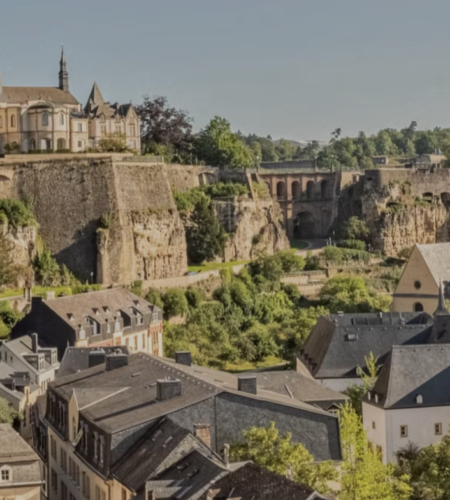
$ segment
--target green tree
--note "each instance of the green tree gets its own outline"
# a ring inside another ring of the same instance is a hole
[[[16,276],[16,271],[14,267],[14,258],[13,256],[14,246],[11,240],[9,240],[2,230],[2,226],[0,224],[0,288],[13,282]]]
[[[186,228],[186,238],[189,260],[193,263],[199,263],[212,260],[217,256],[222,256],[225,246],[227,240],[227,236],[222,226],[217,218],[209,200],[203,197],[196,205],[190,216],[189,223]]]
[[[26,204],[19,200],[5,198],[0,200],[0,225],[4,219],[7,221],[9,225],[15,228],[22,227],[35,226],[37,223],[33,211]]]
[[[176,316],[186,316],[189,312],[189,306],[184,290],[179,288],[173,288],[167,290],[163,297],[164,309],[164,313],[167,319]]]
[[[11,425],[13,424],[15,420],[22,420],[23,417],[21,413],[14,410],[8,402],[4,398],[0,398],[0,423],[5,423]]]
[[[343,458],[341,482],[340,500],[408,500],[412,491],[408,483],[410,478],[405,475],[398,477],[394,476],[395,468],[392,464],[383,465],[378,450],[368,441],[361,419],[350,404],[346,404],[341,410],[340,418],[341,438]]]
[[[210,122],[197,136],[194,143],[194,150],[199,159],[212,166],[222,167],[226,167],[234,169],[243,168],[251,168],[254,164],[254,160],[251,149],[244,143],[238,135],[233,133],[229,122],[226,119],[215,116]]]
[[[370,233],[370,231],[366,223],[355,216],[352,216],[342,224],[341,233],[341,238],[344,240],[359,240],[366,241]]]
[[[161,309],[164,309],[164,303],[162,297],[162,295],[160,291],[155,289],[149,289],[147,292],[145,299],[152,304],[155,305]]]
[[[328,482],[336,479],[337,475],[334,467],[330,462],[314,463],[313,457],[303,445],[292,442],[292,435],[288,433],[281,435],[273,422],[265,428],[252,427],[244,432],[244,443],[231,445],[231,456],[234,461],[250,460],[259,465],[271,471],[285,476],[288,471],[292,471],[294,480],[299,483],[308,485],[321,493],[330,493]]]
[[[382,297],[377,296],[376,294],[369,291],[366,281],[361,277],[350,275],[336,275],[325,283],[319,294],[320,298],[332,312],[336,312],[341,311],[350,313],[353,312],[373,312],[379,310],[384,310],[386,304]]]
[[[344,393],[349,396],[351,400],[353,408],[354,408],[358,415],[362,416],[362,402],[365,395],[372,390],[375,384],[380,367],[377,358],[371,351],[369,355],[365,357],[365,368],[357,367],[357,375],[361,380],[361,384],[350,384]]]

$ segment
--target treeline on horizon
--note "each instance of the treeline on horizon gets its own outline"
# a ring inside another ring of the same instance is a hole
[[[387,128],[369,136],[362,132],[356,137],[343,137],[341,128],[336,128],[331,134],[331,138],[328,144],[322,145],[317,141],[312,141],[303,147],[293,141],[284,139],[274,140],[270,136],[262,137],[255,134],[244,135],[240,132],[233,132],[229,121],[224,118],[216,116],[197,134],[193,134],[193,118],[185,111],[171,107],[166,97],[158,97],[154,99],[144,96],[144,102],[136,107],[142,121],[141,131],[142,143],[142,150],[144,154],[164,156],[166,161],[176,163],[196,163],[229,168],[254,168],[262,162],[274,162],[296,160],[315,160],[318,167],[332,169],[373,168],[372,156],[382,155],[400,157],[400,163],[416,155],[437,153],[450,154],[450,128],[436,127],[432,130],[419,130],[415,121],[411,122],[409,126],[400,130]]]

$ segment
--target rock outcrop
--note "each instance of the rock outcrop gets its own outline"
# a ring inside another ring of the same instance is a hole
[[[270,198],[265,199],[236,198],[228,200],[214,201],[214,207],[219,219],[229,235],[228,241],[224,252],[226,261],[234,261],[249,260],[255,257],[261,251],[270,254],[289,248],[289,242],[282,221],[282,215],[278,203]]]

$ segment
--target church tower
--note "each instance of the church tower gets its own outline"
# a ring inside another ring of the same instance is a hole
[[[67,70],[67,65],[65,56],[64,51],[64,49],[62,48],[60,64],[59,79],[59,89],[60,89],[64,91],[69,91],[69,76]]]

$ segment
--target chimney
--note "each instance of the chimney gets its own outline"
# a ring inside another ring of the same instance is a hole
[[[106,355],[104,350],[102,349],[97,349],[99,350],[94,350],[90,352],[89,353],[88,362],[88,366],[89,368],[105,363]]]
[[[128,355],[126,354],[120,353],[122,354],[109,354],[105,356],[106,366],[106,371],[110,371],[128,365]]]
[[[201,440],[208,448],[211,448],[211,432],[210,425],[208,424],[195,424],[194,427],[194,436]]]
[[[175,360],[177,364],[179,364],[187,366],[191,366],[192,364],[192,359],[191,352],[189,351],[178,351],[176,352],[175,353]]]
[[[34,353],[38,353],[38,335],[37,333],[33,333],[31,334],[32,346],[32,352]]]
[[[244,392],[257,395],[257,378],[254,374],[250,376],[239,376],[238,379],[238,390]]]
[[[157,380],[157,400],[164,401],[173,398],[173,397],[180,396],[182,392],[181,387],[181,381],[177,379],[164,379],[162,380]]]
[[[230,445],[228,444],[224,444],[224,452],[223,450],[224,456],[224,462],[226,467],[228,468],[229,466],[230,447]]]

